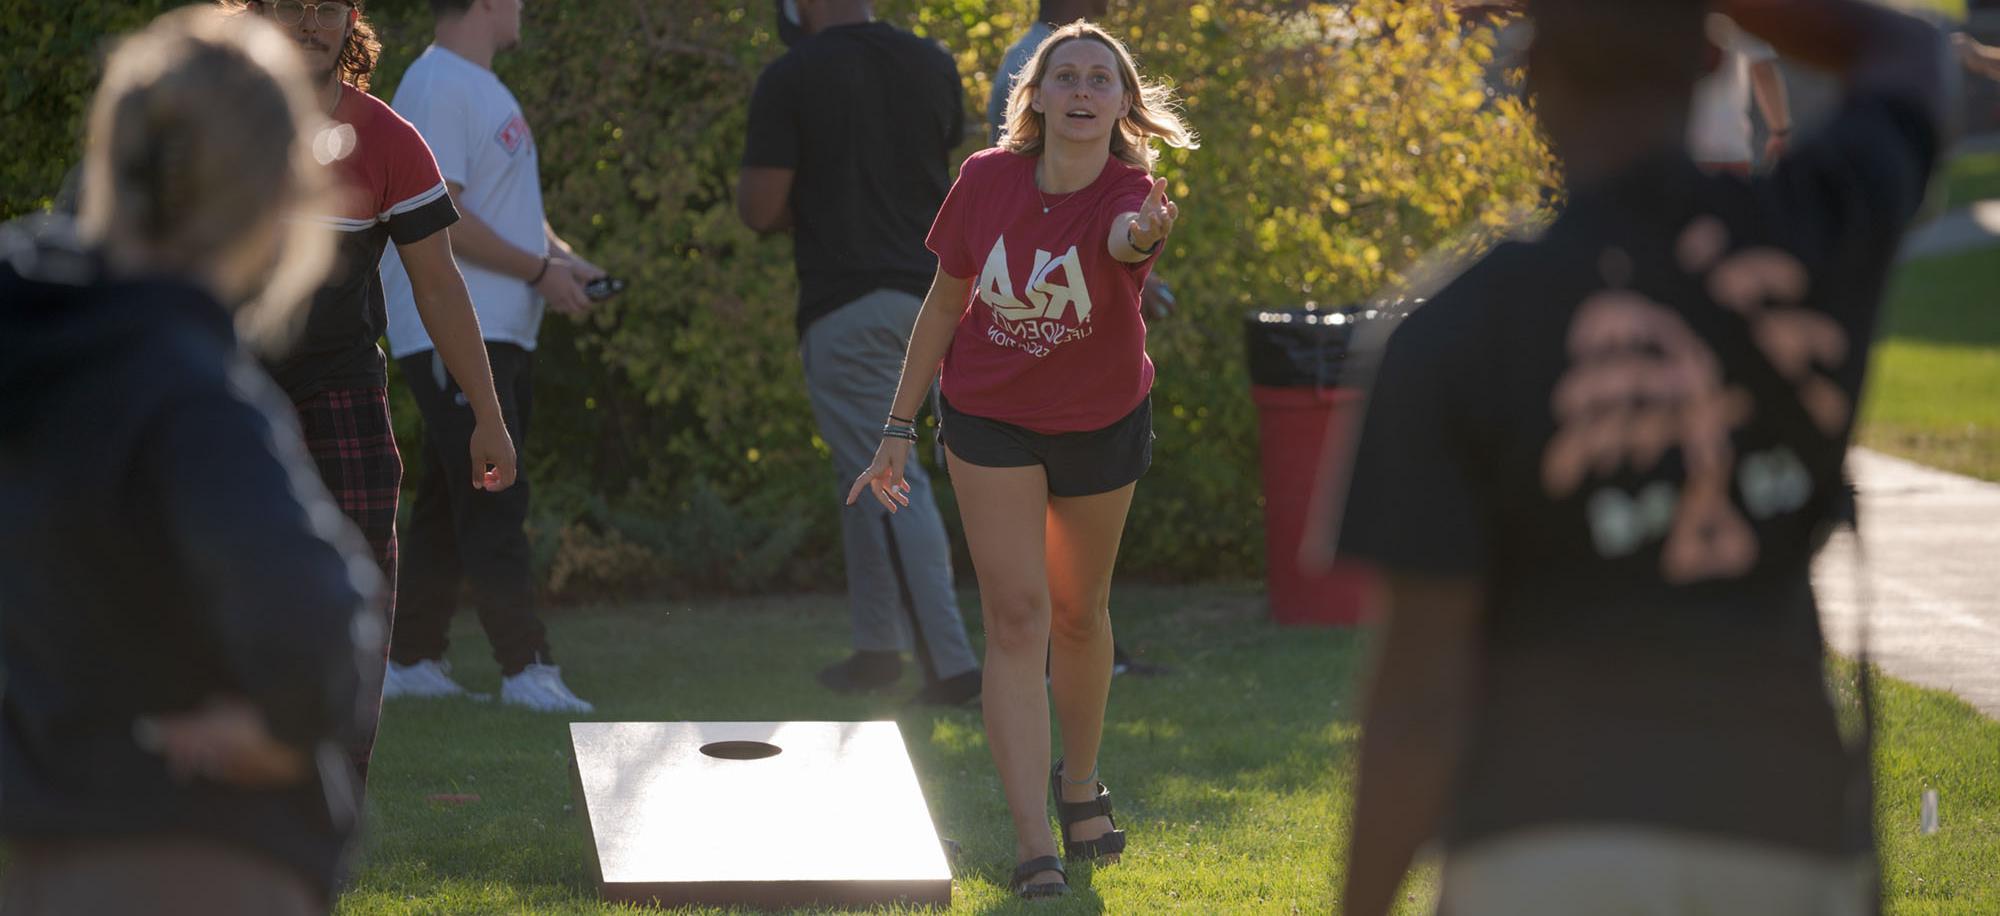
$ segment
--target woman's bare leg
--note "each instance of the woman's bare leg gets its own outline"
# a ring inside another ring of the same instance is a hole
[[[986,641],[982,704],[988,743],[999,774],[1017,836],[1017,862],[1056,854],[1043,790],[1050,761],[1049,706],[1043,671],[1050,638],[1050,599],[1043,543],[1049,516],[1046,475],[1042,467],[990,468],[971,464],[948,452],[949,469],[979,583]],[[1030,883],[1049,883],[1059,878],[1051,871],[1029,878]]]
[[[1045,563],[1052,611],[1050,677],[1055,709],[1060,724],[1066,777],[1084,780],[1097,766],[1113,665],[1113,637],[1108,605],[1114,565],[1136,484],[1113,491],[1084,497],[1052,497],[1049,501]],[[1112,829],[1108,818],[1099,817],[1080,822],[1070,830],[1071,840],[1092,840]],[[1064,801],[1079,802],[1095,798],[1095,783],[1065,784],[1061,787]],[[1117,861],[1113,854],[1104,858],[1107,863]]]

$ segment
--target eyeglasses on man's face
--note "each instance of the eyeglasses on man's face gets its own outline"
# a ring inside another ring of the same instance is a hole
[[[310,13],[318,27],[330,30],[341,28],[349,18],[354,8],[351,4],[342,2],[325,2],[307,3],[300,0],[265,0],[263,6],[277,23],[290,27],[299,25]]]

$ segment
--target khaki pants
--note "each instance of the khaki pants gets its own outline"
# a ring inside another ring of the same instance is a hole
[[[88,914],[129,914],[133,916],[325,916],[329,903],[299,875],[277,863],[251,853],[201,841],[173,838],[152,840],[16,845],[10,848],[10,867],[0,883],[0,916],[84,916]]]
[[[1778,847],[1673,832],[1626,827],[1543,828],[1505,836],[1446,857],[1443,872],[1439,916],[1562,916],[1575,913],[1609,916],[1679,916],[1683,914],[1779,916],[1865,916],[1871,912],[1869,863],[1864,859],[1825,857]]]

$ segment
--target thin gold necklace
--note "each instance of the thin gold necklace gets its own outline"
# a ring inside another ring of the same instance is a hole
[[[1061,205],[1085,188],[1080,188],[1067,194],[1060,200],[1053,204],[1047,203],[1045,193],[1040,190],[1039,174],[1035,179],[1035,188],[1042,205],[1042,211],[1045,216],[1054,208]],[[1039,173],[1039,163],[1036,171]]]

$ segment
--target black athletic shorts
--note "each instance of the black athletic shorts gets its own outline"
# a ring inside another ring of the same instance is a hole
[[[1092,431],[1044,434],[1005,422],[958,412],[948,401],[943,401],[940,437],[957,458],[977,466],[998,468],[1044,466],[1051,496],[1080,497],[1113,491],[1139,480],[1151,464],[1153,435],[1150,396],[1129,414],[1107,427]]]

